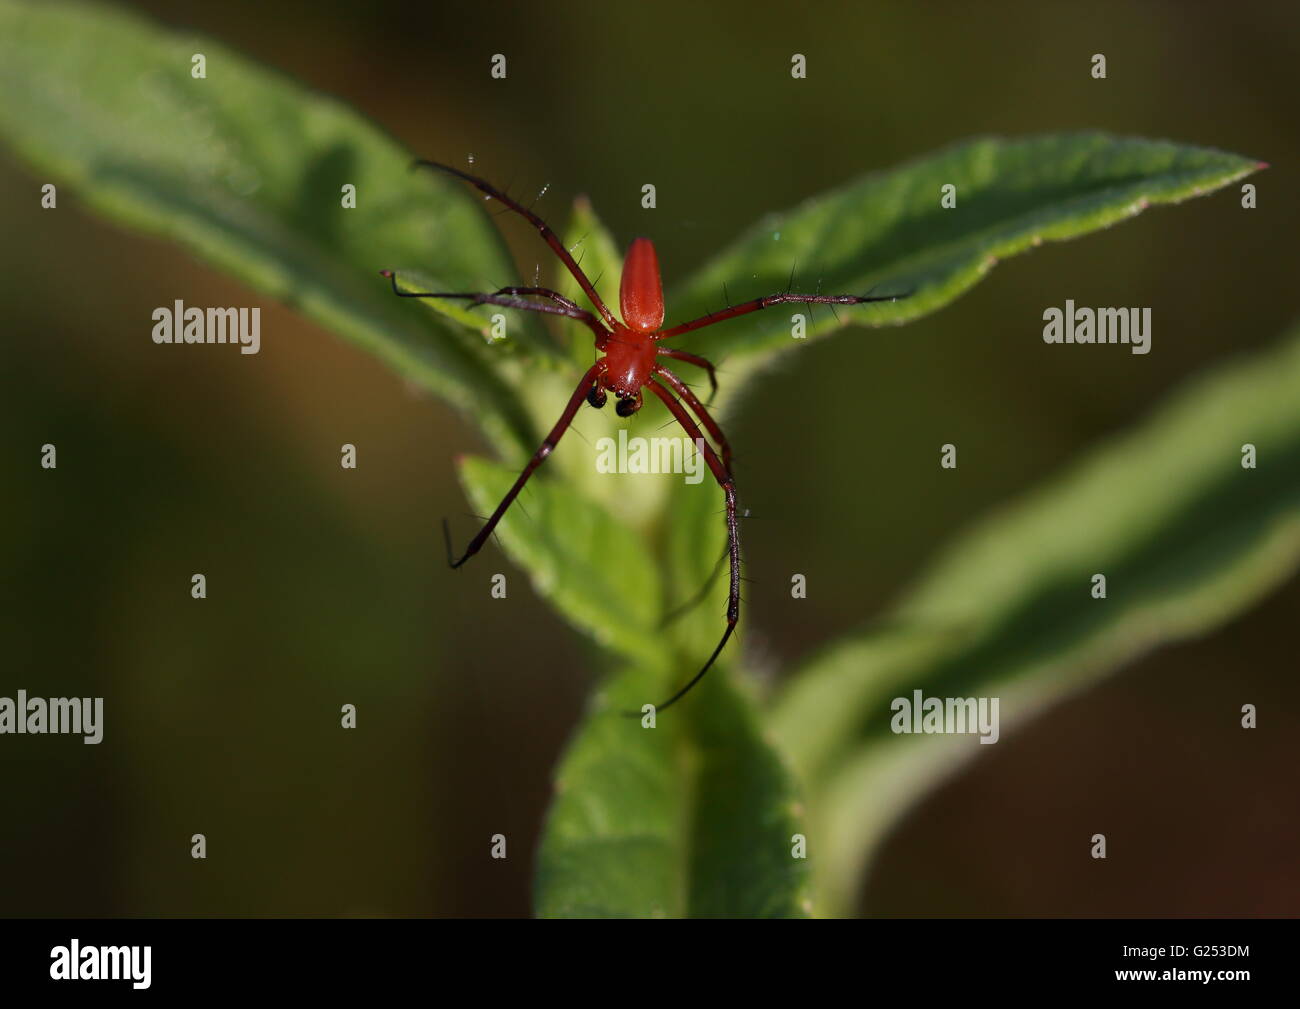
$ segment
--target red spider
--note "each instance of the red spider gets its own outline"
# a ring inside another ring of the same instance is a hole
[[[621,323],[608,309],[583,271],[549,226],[537,215],[485,181],[448,165],[420,159],[414,166],[442,170],[466,182],[530,222],[570,272],[597,311],[599,318],[553,290],[536,287],[505,287],[494,293],[400,292],[393,270],[380,271],[400,297],[463,299],[477,306],[486,304],[563,316],[577,320],[593,330],[596,350],[604,355],[583,375],[559,419],[514,484],[459,559],[448,561],[455,569],[479,551],[534,471],[554,449],[584,401],[596,409],[606,406],[608,391],[617,396],[616,413],[623,418],[640,410],[643,390],[648,389],[663,402],[694,444],[703,446],[704,458],[725,495],[730,584],[725,631],[709,658],[692,678],[655,709],[662,710],[679,700],[708,672],[732,634],[738,621],[740,597],[740,548],[730,447],[720,428],[690,388],[658,359],[677,359],[706,370],[714,393],[717,387],[713,364],[702,357],[660,345],[664,340],[774,305],[789,303],[849,305],[896,300],[907,295],[873,297],[781,293],[754,299],[663,330],[664,306],[661,278],[655,249],[649,238],[635,238],[628,249],[620,284]],[[707,442],[683,401],[717,443],[717,451]],[[524,300],[531,297],[543,298],[544,302]]]

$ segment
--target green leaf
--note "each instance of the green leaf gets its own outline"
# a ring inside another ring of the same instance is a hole
[[[726,549],[725,500],[714,478],[701,458],[702,480],[696,484],[683,482],[676,487],[670,500],[665,532],[664,557],[666,587],[665,612],[671,615],[674,639],[685,655],[708,655],[715,646],[724,628],[729,591]],[[719,661],[725,664],[739,652],[747,615],[742,603],[742,623]]]
[[[474,413],[498,446],[514,455],[534,448],[531,422],[497,370],[514,345],[486,346],[482,327],[462,306],[396,298],[379,269],[422,270],[421,278],[443,290],[483,290],[515,274],[504,247],[479,203],[454,182],[410,169],[412,156],[386,135],[338,102],[310,93],[277,74],[258,68],[207,37],[165,31],[120,10],[81,3],[36,4],[0,0],[0,134],[43,173],[68,183],[90,206],[123,224],[176,239],[202,257],[360,345],[405,375]],[[541,328],[530,321],[516,327],[521,342],[544,350]],[[191,56],[206,56],[206,79],[191,77]],[[356,186],[356,209],[341,207],[343,185]]]
[[[616,241],[584,195],[575,199],[573,215],[564,233],[565,244],[595,287],[599,296],[615,315],[619,314],[619,290],[623,260]],[[571,337],[570,345],[574,362],[584,368],[589,367],[592,361],[593,336],[589,328],[577,322],[565,323]],[[576,281],[568,271],[557,265],[558,278],[556,289],[584,308],[592,307]]]
[[[891,700],[917,689],[936,697],[999,697],[1002,732],[1157,645],[1207,633],[1247,608],[1294,574],[1300,562],[1300,328],[1275,350],[1209,372],[1176,394],[1142,426],[1099,447],[1050,484],[983,522],[949,548],[910,594],[875,626],[831,649],[800,670],[773,715],[774,730],[806,781],[820,784],[814,800],[823,851],[819,892],[829,906],[844,911],[864,862],[898,813],[958,762],[982,750],[974,738],[895,735],[890,730]],[[1257,448],[1257,468],[1243,468],[1243,445]],[[1092,598],[1092,577],[1106,576],[1106,598]]]
[[[673,492],[664,553],[668,592],[663,609],[671,612],[687,604],[667,628],[661,625],[655,655],[672,659],[667,672],[633,667],[615,677],[587,715],[557,773],[556,793],[539,855],[535,905],[542,916],[799,917],[811,914],[807,861],[791,856],[795,835],[806,831],[793,777],[761,728],[750,699],[732,685],[726,667],[736,654],[735,643],[686,701],[659,715],[653,730],[618,714],[660,700],[695,671],[724,631],[726,578],[710,580],[725,541],[721,494],[706,469],[700,483],[681,482]]]
[[[396,269],[401,290],[489,291],[516,276],[500,238],[478,201],[457,182],[409,170],[411,155],[352,111],[257,67],[207,38],[163,30],[113,7],[0,1],[0,135],[45,176],[67,182],[88,205],[123,224],[172,238],[256,288],[283,300],[470,412],[506,458],[525,458],[538,444],[533,420],[556,417],[590,357],[589,332],[568,322],[569,355],[557,355],[536,316],[510,312],[508,340],[488,340],[486,312],[453,302],[396,298],[378,270]],[[1155,643],[1213,627],[1294,569],[1298,547],[1295,347],[1268,363],[1228,374],[960,546],[876,631],[822,658],[778,710],[776,726],[818,792],[820,815],[808,849],[834,900],[847,892],[866,845],[925,784],[954,764],[953,743],[900,749],[879,716],[904,684],[939,692],[1005,691],[1011,721]],[[592,461],[598,439],[621,432],[652,437],[667,416],[653,401],[623,428],[606,412],[583,411],[571,437],[499,527],[503,546],[567,618],[620,657],[622,665],[580,728],[562,765],[538,867],[537,905],[540,914],[807,915],[806,862],[791,857],[792,836],[803,828],[793,780],[728,669],[738,642],[694,694],[648,729],[617,712],[660,697],[696,669],[720,633],[725,581],[709,581],[722,543],[720,500],[711,482],[673,489],[672,478],[600,473]],[[903,322],[948,303],[1004,256],[1111,224],[1148,206],[1212,191],[1260,167],[1235,155],[1166,143],[1088,134],[969,143],[763,220],[668,301],[681,320],[714,310],[724,281],[739,299],[783,290],[796,263],[795,286],[833,292],[913,293],[896,304],[809,313],[814,338],[848,322]],[[728,363],[728,388],[791,339],[784,309],[682,341]],[[619,248],[583,201],[567,232],[612,307],[620,271]],[[474,505],[489,512],[514,480],[518,469],[469,459],[461,473]],[[1101,567],[1111,579],[1110,598],[1095,606],[1080,581]],[[1239,440],[1260,446],[1259,470],[1234,469]],[[666,628],[662,615],[698,592],[701,601]],[[957,186],[957,210],[939,207],[942,185]],[[206,57],[206,78],[190,76],[193,54]],[[356,209],[343,208],[343,186],[356,186]]]
[[[536,591],[599,643],[639,663],[664,652],[655,629],[659,616],[660,589],[657,567],[640,537],[601,507],[559,481],[546,479],[540,472],[532,477],[496,530],[507,554],[528,571]],[[472,504],[486,517],[502,500],[519,474],[517,469],[470,456],[461,462],[461,478]]]
[[[762,737],[751,705],[719,671],[701,684],[688,704],[661,713],[654,729],[617,713],[640,704],[654,679],[636,674],[623,677],[609,689],[611,702],[589,714],[557,771],[556,792],[539,855],[536,885],[536,911],[543,917],[798,917],[810,914],[806,860],[792,856],[793,836],[803,831],[791,776],[774,749]]]
[[[695,636],[690,647],[680,646],[681,627],[707,623],[710,649],[723,629],[722,607],[696,607],[670,631],[662,628],[662,598],[657,567],[640,539],[601,507],[563,483],[536,476],[498,528],[505,551],[530,572],[537,590],[567,617],[621,657],[620,667],[583,720],[556,776],[556,792],[538,861],[536,909],[542,916],[803,916],[809,912],[806,860],[791,857],[793,837],[802,831],[793,777],[761,732],[752,704],[731,685],[721,665],[692,693],[690,701],[660,714],[653,730],[622,714],[660,700],[709,654]],[[517,475],[514,470],[472,457],[462,464],[462,477],[473,504],[485,514],[505,495]],[[722,530],[717,487],[699,483],[685,500],[693,509],[681,527],[710,527],[705,556],[716,556]]]
[[[801,293],[911,294],[901,301],[836,309],[784,304],[673,342],[726,363],[731,389],[738,385],[739,373],[779,349],[798,345],[791,338],[791,316],[799,312],[808,318],[807,337],[812,339],[849,324],[874,325],[904,323],[945,306],[983,277],[999,261],[1047,241],[1068,239],[1111,225],[1155,204],[1172,203],[1215,190],[1262,167],[1254,160],[1205,148],[1095,133],[1074,133],[1015,140],[978,139],[880,174],[869,175],[784,213],[767,215],[669,297],[670,325],[717,311],[724,282],[734,303],[787,290],[788,286]],[[956,186],[956,208],[940,207],[941,186]]]

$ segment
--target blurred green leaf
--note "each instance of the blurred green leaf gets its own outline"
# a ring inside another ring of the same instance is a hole
[[[1113,224],[1155,204],[1172,203],[1215,190],[1260,168],[1257,161],[1210,149],[1095,133],[1072,133],[1018,140],[978,139],[880,174],[871,174],[786,212],[767,215],[669,297],[670,326],[720,309],[724,283],[734,303],[783,291],[887,295],[912,292],[899,302],[830,309],[819,306],[783,305],[673,341],[728,365],[728,395],[743,372],[778,349],[798,346],[791,338],[791,317],[798,312],[808,318],[807,337],[812,339],[849,324],[873,325],[905,323],[948,304],[984,276],[997,262],[1046,241],[1069,239]],[[956,209],[940,207],[941,187],[956,186]]]
[[[981,750],[975,738],[893,736],[890,730],[890,700],[919,689],[935,697],[999,696],[1002,731],[1031,717],[1037,710],[1161,644],[1210,632],[1295,574],[1300,558],[1300,328],[1272,352],[1222,367],[1190,383],[1138,428],[1099,447],[1050,484],[985,521],[950,547],[904,601],[873,627],[825,652],[796,673],[773,715],[773,729],[806,783],[816,783],[814,802],[822,847],[820,896],[831,909],[845,910],[864,862],[897,815],[958,763]],[[1106,575],[1106,598],[1093,599],[1091,579],[1097,573]],[[1243,445],[1257,449],[1257,469],[1242,467]]]
[[[462,306],[398,299],[377,272],[382,268],[421,269],[420,279],[445,290],[484,290],[515,274],[500,239],[476,201],[454,182],[410,170],[411,155],[356,113],[238,56],[207,37],[169,32],[114,8],[80,3],[34,4],[0,0],[0,134],[38,169],[71,186],[90,206],[126,225],[171,237],[253,286],[288,303],[464,409],[470,409],[499,447],[514,454],[533,451],[533,428],[515,396],[500,376],[498,362],[514,352],[513,342],[485,345],[486,317],[476,321]],[[522,341],[543,349],[541,328],[527,320],[516,328]],[[206,79],[191,77],[191,56],[206,56]],[[343,185],[356,186],[356,209],[341,207]]]

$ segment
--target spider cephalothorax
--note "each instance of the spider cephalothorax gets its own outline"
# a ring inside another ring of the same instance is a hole
[[[581,378],[562,415],[504,498],[459,559],[448,558],[452,568],[458,568],[482,547],[535,469],[553,450],[585,400],[592,408],[603,408],[612,392],[618,416],[629,417],[641,408],[645,389],[660,399],[693,442],[701,447],[706,462],[724,494],[730,581],[725,631],[709,658],[690,680],[656,708],[662,710],[678,700],[708,672],[735,629],[740,611],[740,548],[730,447],[719,426],[688,385],[662,363],[664,357],[681,361],[706,370],[713,392],[717,387],[714,366],[705,358],[661,345],[675,336],[781,303],[847,305],[896,300],[899,296],[866,296],[781,293],[754,299],[663,330],[664,304],[660,271],[654,244],[645,237],[633,239],[625,259],[620,286],[620,320],[614,316],[564,245],[540,217],[485,181],[449,166],[422,160],[417,165],[438,169],[460,178],[530,222],[570,272],[595,309],[595,315],[553,290],[537,287],[505,287],[493,293],[401,292],[391,269],[381,271],[400,297],[456,299],[568,317],[584,324],[594,333],[596,350],[602,355]],[[712,445],[700,429],[701,423],[712,439]]]

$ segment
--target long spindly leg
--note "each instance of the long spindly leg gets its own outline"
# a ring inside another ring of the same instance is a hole
[[[716,395],[718,388],[714,365],[703,357],[679,350],[665,347],[657,347],[656,351],[657,355],[683,361],[706,371],[710,384],[711,390],[709,399],[710,403]]]
[[[664,379],[697,416],[716,443],[721,453],[723,465],[729,476],[731,472],[731,450],[728,442],[720,427],[688,386],[670,370],[657,364],[652,371]]]
[[[686,384],[670,370],[657,365],[654,372],[662,376],[691,408],[713,438],[721,453],[724,466],[729,474],[731,473],[731,450],[728,442],[720,427]],[[727,560],[728,550],[724,548],[714,568],[699,591],[688,600],[666,614],[660,626],[666,626],[699,603],[707,594],[715,583],[723,561]],[[697,358],[703,366],[712,367],[704,358]]]
[[[484,180],[451,166],[421,158],[414,163],[418,166],[429,167],[446,172],[472,185],[487,196],[500,202],[509,209],[519,214],[537,228],[542,237],[564,264],[606,323],[612,328],[617,324],[615,318],[596,292],[595,288],[564,245],[546,223],[537,215]]]
[[[578,384],[561,416],[495,510],[458,560],[454,560],[450,544],[450,536],[444,521],[444,533],[447,541],[449,565],[453,568],[459,568],[482,547],[532,474],[554,449],[590,392],[605,371],[606,366],[603,358],[588,370]]]
[[[704,601],[717,579],[728,556],[728,545],[724,544],[723,548],[703,585],[690,597],[664,613],[657,626],[661,629],[669,626],[678,619]]]
[[[849,295],[819,295],[781,293],[755,299],[733,306],[662,331],[656,337],[657,341],[667,339],[775,305],[790,303],[806,304],[851,305],[880,302],[892,302],[908,296],[907,294],[869,297]]]
[[[541,288],[503,288],[494,294],[482,293],[428,292],[404,292],[398,288],[394,271],[382,269],[381,275],[389,279],[394,293],[400,297],[463,300],[475,305],[487,304],[567,317],[581,322],[592,330],[602,347],[609,334],[595,316],[557,293]],[[522,295],[538,295],[550,298],[555,304],[547,304],[528,300]]]
[[[555,291],[547,288],[535,287],[510,286],[501,288],[493,293],[500,295],[538,296],[543,297],[555,303],[567,308],[580,310],[576,303]]]
[[[726,505],[730,583],[725,630],[715,649],[699,671],[683,686],[655,708],[660,712],[676,702],[698,683],[710,669],[733,633],[739,619],[740,587],[740,550],[734,481],[688,412],[657,379],[652,378],[647,384],[648,388],[661,399],[690,438],[702,446],[706,460],[724,493]]]

